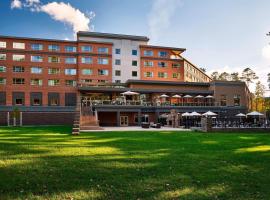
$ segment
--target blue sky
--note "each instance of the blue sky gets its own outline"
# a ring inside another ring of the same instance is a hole
[[[55,7],[48,7],[37,10],[37,7],[45,6],[53,2],[69,4],[71,8],[77,9],[87,20],[89,12],[94,12],[95,16],[88,25],[89,29],[94,26],[94,31],[126,34],[145,35],[150,37],[150,43],[159,45],[183,47],[188,49],[183,55],[190,59],[194,64],[206,68],[209,73],[216,69],[221,71],[225,70],[229,72],[236,71],[240,71],[245,67],[250,67],[256,71],[261,78],[262,82],[266,84],[266,74],[270,72],[270,48],[268,44],[270,39],[266,37],[266,33],[270,30],[270,0],[206,0],[202,1],[194,0],[112,0],[64,0],[60,1],[52,0],[15,0],[21,2],[21,7],[15,7],[11,9],[11,0],[0,0],[0,12],[1,24],[0,35],[7,35],[63,39],[64,38],[73,39],[74,30],[74,26],[79,26],[84,20],[73,21],[70,25],[65,19],[60,20],[54,20],[58,12]],[[30,7],[29,1],[33,3]]]

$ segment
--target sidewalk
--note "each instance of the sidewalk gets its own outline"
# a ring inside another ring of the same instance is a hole
[[[189,129],[178,128],[166,127],[161,127],[160,129],[154,128],[142,128],[139,126],[128,126],[126,127],[103,127],[102,126],[103,130],[82,130],[79,132],[102,132],[119,131],[192,131]]]

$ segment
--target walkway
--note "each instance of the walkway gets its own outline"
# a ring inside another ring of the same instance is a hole
[[[154,128],[142,128],[139,126],[128,126],[126,127],[103,127],[102,126],[103,130],[82,130],[79,132],[103,132],[120,131],[192,131],[189,129],[178,128],[166,127],[161,127],[160,129]]]

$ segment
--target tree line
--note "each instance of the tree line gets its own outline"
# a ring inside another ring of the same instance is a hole
[[[247,86],[249,87],[251,83],[253,83],[257,80],[255,87],[255,91],[256,92],[252,93],[253,98],[252,105],[252,109],[255,110],[262,112],[269,111],[270,109],[270,98],[265,98],[265,93],[267,89],[258,79],[260,79],[259,78],[254,71],[250,68],[245,68],[241,73],[235,72],[231,73],[225,72],[218,73],[220,72],[215,71],[210,75],[213,80],[230,81],[242,81],[246,82]],[[270,89],[270,73],[268,73],[267,77],[268,89]]]

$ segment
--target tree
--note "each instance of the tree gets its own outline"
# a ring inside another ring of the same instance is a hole
[[[231,80],[234,81],[239,81],[240,80],[239,73],[238,72],[235,72],[231,73]]]
[[[253,83],[254,80],[258,79],[258,77],[254,71],[249,68],[245,68],[242,73],[242,75],[240,79],[246,82],[246,83],[249,88],[250,83]]]
[[[262,82],[258,81],[256,84],[255,93],[255,109],[258,111],[262,111],[266,110],[263,108],[265,108],[264,103],[264,99],[265,89],[266,89],[264,85],[260,83]]]
[[[219,76],[219,73],[216,71],[215,71],[210,75],[213,80],[218,80]]]
[[[205,73],[206,71],[206,69],[205,68],[201,68],[199,69]]]
[[[224,81],[230,81],[230,74],[226,72],[222,72],[219,76],[218,79]]]

